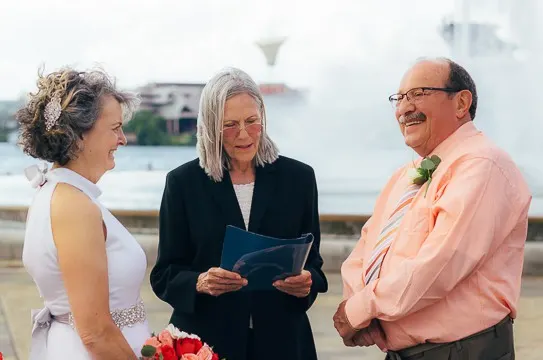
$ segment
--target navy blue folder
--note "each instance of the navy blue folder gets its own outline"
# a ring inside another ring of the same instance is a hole
[[[242,291],[267,290],[275,289],[272,284],[277,280],[300,274],[304,267],[314,238],[311,233],[305,234],[298,238],[288,239],[283,239],[266,236],[246,231],[228,224],[225,235],[222,254],[221,267],[226,270],[238,273],[249,281]]]

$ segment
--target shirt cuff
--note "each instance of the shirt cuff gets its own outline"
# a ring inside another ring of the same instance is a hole
[[[348,300],[345,305],[345,312],[347,319],[353,328],[359,330],[365,328],[369,326],[371,321],[375,316],[370,313],[369,302],[368,301],[364,301],[364,297],[369,296],[366,294],[368,287],[357,293]]]

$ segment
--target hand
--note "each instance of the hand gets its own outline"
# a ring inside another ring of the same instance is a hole
[[[362,346],[364,347],[373,345],[377,345],[381,351],[386,352],[388,351],[386,347],[386,336],[384,332],[381,327],[380,323],[378,319],[373,319],[370,324],[370,326],[366,328],[361,330],[354,336],[353,341],[356,346]]]
[[[218,296],[225,293],[239,290],[248,283],[246,279],[242,278],[239,274],[215,267],[210,269],[206,272],[199,275],[196,287],[197,292],[208,294],[212,296]]]
[[[301,298],[305,297],[309,295],[312,283],[311,273],[306,270],[302,270],[302,272],[300,275],[289,277],[283,280],[278,280],[273,283],[273,286],[279,290],[288,294],[296,297]]]
[[[346,346],[355,346],[353,338],[360,329],[355,329],[350,323],[346,316],[345,309],[346,300],[339,304],[338,308],[336,312],[333,317],[334,325],[339,334],[342,338]]]

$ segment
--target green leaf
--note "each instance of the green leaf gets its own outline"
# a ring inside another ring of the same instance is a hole
[[[145,345],[142,347],[141,354],[142,356],[146,357],[150,357],[154,356],[156,352],[156,348],[150,345]]]
[[[421,168],[429,171],[434,170],[436,166],[433,161],[427,158],[421,162]]]
[[[436,167],[440,164],[441,160],[438,155],[432,155],[430,158],[430,160],[434,163]]]
[[[421,185],[425,183],[426,181],[427,180],[423,177],[418,177],[414,179],[413,178],[413,183],[417,185]]]
[[[427,185],[426,190],[425,188],[424,198],[426,198],[426,195],[429,187],[432,180],[431,178],[430,178]]]

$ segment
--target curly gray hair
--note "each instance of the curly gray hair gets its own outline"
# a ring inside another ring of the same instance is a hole
[[[232,97],[244,93],[249,95],[255,100],[259,107],[263,124],[263,128],[261,138],[254,162],[256,166],[263,166],[274,162],[278,157],[278,148],[268,135],[266,131],[266,114],[264,102],[258,86],[248,74],[237,68],[226,68],[211,78],[204,88],[200,100],[197,127],[197,148],[199,156],[200,165],[211,178],[218,183],[223,177],[223,171],[230,169],[230,159],[223,148],[222,128],[223,124],[224,109],[226,101]]]
[[[80,72],[70,68],[64,68],[45,76],[40,72],[37,83],[38,92],[29,94],[29,100],[25,106],[17,111],[16,118],[20,125],[20,133],[19,142],[25,153],[35,158],[58,164],[62,166],[76,158],[81,149],[81,140],[83,135],[91,129],[100,115],[104,96],[112,96],[122,105],[124,120],[131,118],[139,103],[139,99],[135,94],[117,90],[114,81],[104,72],[100,70],[94,70],[86,72]],[[60,98],[61,112],[55,125],[49,130],[46,125],[45,112],[46,105],[54,98]]]

